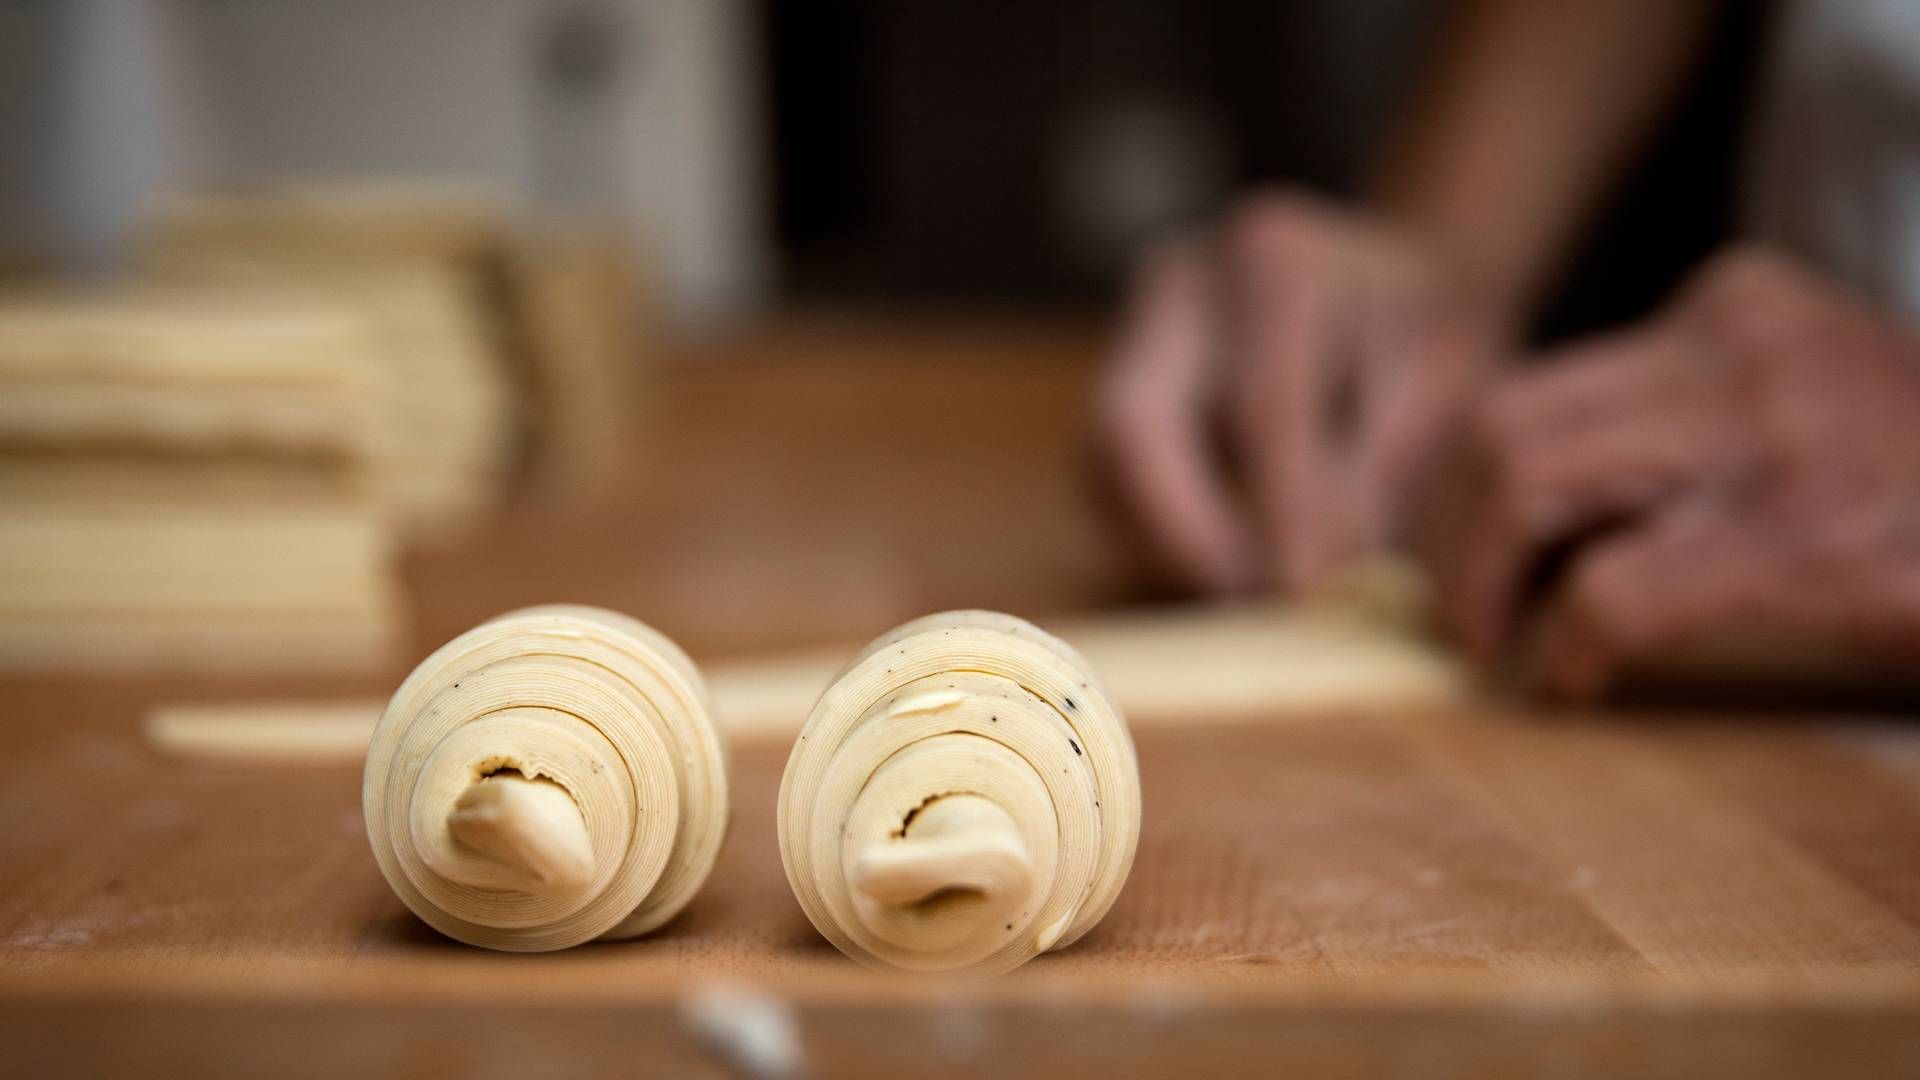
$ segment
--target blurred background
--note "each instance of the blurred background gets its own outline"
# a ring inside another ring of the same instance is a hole
[[[327,0],[81,0],[65,4],[13,0],[0,6],[0,132],[14,164],[0,179],[0,219],[9,261],[95,268],[122,254],[131,224],[161,190],[240,179],[385,175],[458,179],[523,207],[593,219],[645,254],[674,319],[735,318],[797,301],[972,300],[1097,308],[1142,240],[1174,223],[1201,219],[1251,183],[1292,181],[1337,194],[1353,188],[1446,8],[1436,0],[1376,0],[1347,4],[1141,0],[890,4],[875,0],[829,0],[801,5],[745,0]],[[1619,208],[1666,224],[1619,237],[1603,225],[1550,324],[1590,323],[1641,309],[1725,229],[1742,101],[1767,4],[1735,12],[1690,96]]]
[[[16,669],[388,671],[475,622],[516,604],[577,599],[639,613],[704,652],[857,636],[933,607],[982,604],[1043,615],[1138,599],[1141,579],[1084,482],[1085,400],[1127,267],[1144,243],[1266,182],[1348,193],[1413,79],[1445,5],[1425,0],[1330,4],[1045,0],[915,3],[743,0],[10,0],[0,9],[0,259],[9,289],[0,313],[0,484],[6,492],[0,655]],[[1591,237],[1537,331],[1550,338],[1643,312],[1728,227],[1728,189],[1764,4],[1735,12],[1659,143]]]

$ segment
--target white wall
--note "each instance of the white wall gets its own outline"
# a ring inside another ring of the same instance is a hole
[[[186,85],[192,73],[179,23],[168,4],[151,0],[70,0],[59,4],[10,4],[0,7],[0,140],[4,140],[6,168],[0,170],[0,222],[9,256],[27,254],[49,258],[76,272],[108,271],[121,255],[127,229],[153,189],[172,181],[202,153],[207,141]]]
[[[0,202],[15,233],[51,219],[54,245],[82,261],[97,261],[132,210],[156,187],[185,179],[372,172],[457,177],[477,182],[511,200],[562,214],[614,218],[629,230],[666,294],[669,310],[693,321],[752,307],[766,297],[770,268],[755,32],[746,0],[257,0],[65,0],[59,5],[0,5],[0,91],[16,80],[31,89],[18,104],[0,106],[0,130],[15,160],[45,163],[33,180],[0,180]],[[559,18],[584,11],[595,17],[588,38],[608,43],[599,80],[556,79],[549,45]]]

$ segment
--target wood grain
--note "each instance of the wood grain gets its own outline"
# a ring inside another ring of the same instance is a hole
[[[1298,1032],[1312,1015],[1352,1027],[1343,1049],[1355,1063],[1385,1061],[1365,1039],[1441,1028],[1452,1063],[1514,1070],[1543,1060],[1555,1038],[1637,1041],[1633,1052],[1658,1065],[1716,1060],[1692,1042],[1699,1030],[1764,1028],[1763,1016],[1802,1032],[1791,1049],[1829,1053],[1843,1033],[1871,1063],[1918,1060],[1913,922],[1828,852],[1787,834],[1714,790],[1690,760],[1699,729],[1623,731],[1602,721],[1561,720],[1553,730],[1515,740],[1510,723],[1457,714],[1142,732],[1139,742],[1148,813],[1135,872],[1112,915],[1077,947],[992,983],[902,982],[855,969],[813,933],[786,888],[774,848],[773,799],[786,747],[764,742],[739,752],[736,829],[708,887],[683,917],[654,938],[541,957],[490,957],[442,940],[413,919],[385,887],[364,847],[355,768],[269,770],[167,763],[138,748],[129,732],[50,731],[0,802],[7,819],[29,825],[8,837],[0,914],[0,1028],[50,1019],[91,1062],[112,1060],[84,1034],[96,1023],[145,1022],[113,1002],[164,1002],[165,1016],[247,1018],[296,1040],[383,1026],[392,1008],[449,1037],[459,1024],[537,998],[565,1030],[627,1005],[662,1018],[674,1054],[704,1054],[679,1015],[685,999],[716,983],[761,987],[799,1012],[815,1062],[906,1058],[909,1046],[843,1045],[827,1035],[856,1015],[977,1017],[978,1057],[997,1060],[1070,1014],[1123,1040],[1126,1017],[1149,1017],[1172,1043],[1133,1049],[1175,1073],[1201,1033],[1263,1019]],[[1598,746],[1654,773],[1639,793],[1682,793],[1657,824],[1595,805],[1617,774],[1588,766]],[[1711,732],[1786,766],[1809,747],[1806,732],[1722,725]],[[251,1051],[147,1029],[182,1060],[243,1071]],[[1920,792],[1904,787],[1895,806],[1827,810],[1829,825],[1867,834],[1890,812],[1920,814]],[[1259,1048],[1262,1062],[1310,1063],[1332,1052],[1322,1037],[1276,1046],[1242,1031],[1228,1043]],[[1830,808],[1872,763],[1839,753],[1828,764]],[[1512,743],[1495,767],[1463,774],[1446,752]],[[1909,881],[1920,871],[1913,844],[1883,855]],[[415,1067],[409,1044],[393,1043],[380,1061],[393,1073]],[[596,1059],[574,1046],[559,1059],[589,1066]]]
[[[1920,972],[1920,935],[1913,924],[1746,808],[1721,795],[1646,737],[1615,726],[1556,725],[1536,717],[1518,717],[1477,728],[1447,731],[1437,742],[1437,766],[1470,790],[1490,814],[1523,839],[1625,940],[1664,974],[1792,974],[1830,970]]]

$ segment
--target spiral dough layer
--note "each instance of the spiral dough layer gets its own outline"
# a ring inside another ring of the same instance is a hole
[[[551,605],[502,615],[452,640],[421,663],[394,694],[373,735],[364,773],[363,810],[372,850],[386,879],[408,907],[436,929],[463,942],[503,950],[540,951],[645,933],[672,918],[690,901],[714,866],[728,823],[728,765],[699,674],[685,654],[664,636],[632,618],[588,607]]]
[[[782,784],[778,821],[782,856],[790,883],[813,924],[844,953],[869,966],[929,971],[1003,972],[1040,953],[1071,944],[1095,925],[1113,904],[1131,868],[1139,832],[1140,794],[1136,756],[1123,719],[1082,657],[1062,641],[1019,618],[983,610],[936,614],[904,624],[873,642],[846,668],[816,704],[791,755]]]

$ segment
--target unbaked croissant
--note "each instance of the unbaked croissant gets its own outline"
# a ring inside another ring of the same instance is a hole
[[[529,608],[495,618],[452,640],[421,663],[397,690],[375,730],[364,769],[363,807],[369,838],[382,873],[409,908],[444,934],[472,944],[513,951],[554,950],[598,938],[632,937],[660,926],[688,904],[714,865],[728,822],[728,765],[697,670],[677,645],[635,619],[585,606]]]
[[[795,894],[815,926],[843,952],[869,966],[992,973],[1009,970],[1040,953],[1071,944],[1095,925],[1114,903],[1131,867],[1139,833],[1140,790],[1135,754],[1124,720],[1077,651],[1019,617],[962,610],[911,621],[871,643],[829,686],[814,708],[793,750],[782,784],[778,824],[784,865]]]

